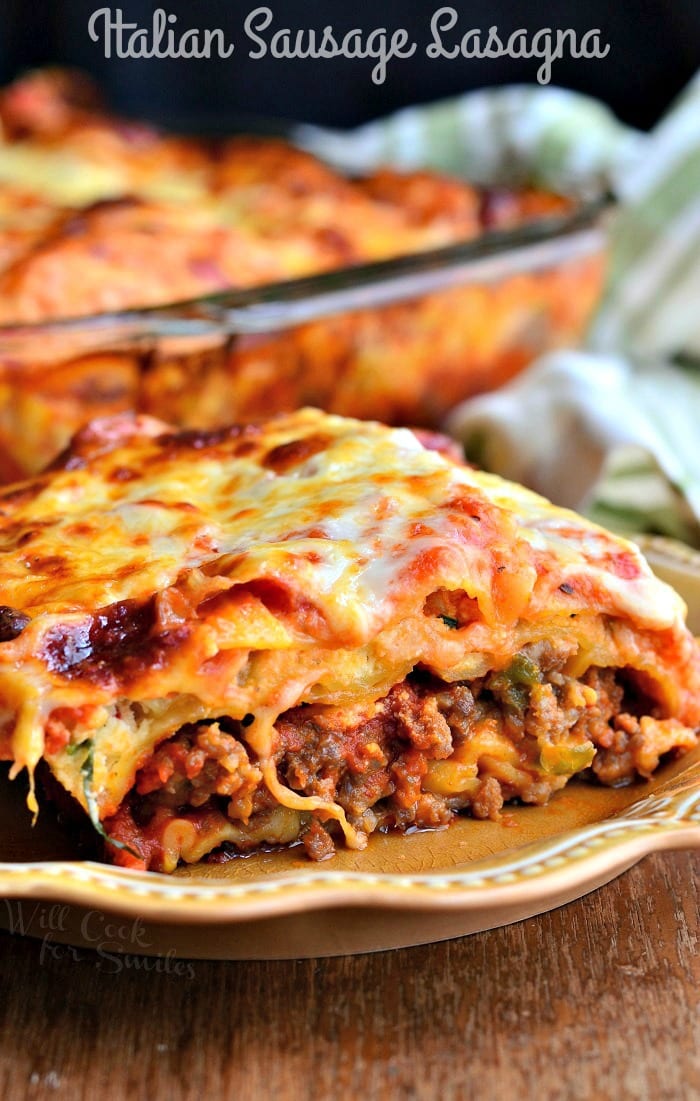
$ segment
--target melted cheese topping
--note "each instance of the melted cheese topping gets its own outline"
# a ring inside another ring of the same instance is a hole
[[[384,626],[405,594],[410,575],[428,572],[440,583],[456,582],[488,605],[494,604],[494,566],[499,555],[511,566],[544,558],[556,573],[556,588],[570,577],[587,577],[599,608],[659,628],[671,625],[684,611],[680,598],[654,577],[636,547],[519,486],[458,465],[436,451],[424,448],[413,433],[305,410],[247,431],[168,434],[165,426],[143,417],[132,423],[143,431],[132,434],[130,421],[116,421],[128,437],[103,446],[88,439],[88,456],[65,462],[67,467],[0,494],[0,562],[4,602],[35,617],[56,613],[89,612],[118,601],[141,600],[174,584],[184,571],[200,570],[231,581],[275,576],[293,585],[332,619],[334,633],[347,632],[358,645]],[[485,546],[483,526],[493,535]]]
[[[99,421],[77,437],[61,468],[0,494],[0,570],[3,603],[30,620],[19,636],[0,645],[0,701],[17,719],[11,740],[16,769],[34,766],[43,752],[47,717],[61,707],[72,715],[67,746],[46,750],[55,773],[83,803],[80,767],[86,754],[74,751],[88,737],[94,745],[93,782],[100,815],[113,814],[154,743],[169,733],[161,721],[137,739],[125,709],[185,697],[190,703],[176,708],[178,724],[205,715],[255,716],[245,734],[275,795],[283,802],[274,771],[274,722],[281,712],[306,700],[334,704],[379,698],[420,662],[447,681],[473,677],[503,666],[528,642],[577,638],[579,663],[635,664],[666,684],[667,697],[673,699],[671,667],[688,661],[693,642],[683,626],[683,601],[653,575],[635,547],[524,489],[464,467],[420,443],[414,433],[305,410],[264,424],[212,433],[171,433],[159,422],[146,418]],[[426,611],[428,597],[441,592],[465,594],[474,610],[464,623]],[[328,807],[352,843],[354,833],[339,808]],[[288,806],[314,808],[290,792]],[[661,640],[636,647],[639,634]]]

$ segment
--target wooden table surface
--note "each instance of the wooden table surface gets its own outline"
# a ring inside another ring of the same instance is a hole
[[[183,974],[120,967],[82,949],[76,961],[64,947],[56,958],[36,940],[0,933],[0,1097],[5,1101],[28,1098],[107,1099],[214,1099],[380,1098],[577,1099],[700,1099],[700,854],[678,853],[649,857],[610,885],[568,906],[509,927],[434,945],[365,956],[286,962],[194,962],[182,965]]]

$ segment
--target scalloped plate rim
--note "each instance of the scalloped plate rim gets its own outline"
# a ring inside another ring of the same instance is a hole
[[[264,879],[243,883],[194,884],[155,873],[136,872],[91,862],[52,861],[9,864],[0,863],[0,893],[6,898],[62,901],[72,905],[92,905],[114,912],[178,924],[229,923],[344,906],[426,910],[498,910],[517,903],[538,903],[579,887],[582,895],[591,881],[610,871],[609,880],[653,851],[700,847],[700,821],[669,814],[633,815],[634,805],[627,812],[474,862],[467,861],[448,871],[419,873],[307,871],[274,873]],[[695,802],[700,816],[700,779],[670,801]]]

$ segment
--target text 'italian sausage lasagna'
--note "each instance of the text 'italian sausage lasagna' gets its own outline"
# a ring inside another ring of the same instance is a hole
[[[698,648],[684,625],[682,600],[651,574],[635,547],[517,486],[466,468],[411,432],[305,410],[258,425],[205,433],[173,431],[149,418],[97,421],[79,435],[57,468],[0,495],[2,755],[32,776],[41,759],[88,813],[116,863],[165,871],[203,858],[300,841],[315,860],[330,855],[338,839],[359,850],[376,829],[442,826],[465,808],[478,818],[497,816],[505,800],[542,804],[574,775],[585,772],[610,785],[651,775],[663,755],[696,745],[700,700]]]

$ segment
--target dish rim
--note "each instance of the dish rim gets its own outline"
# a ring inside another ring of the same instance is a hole
[[[582,200],[569,213],[540,217],[508,230],[489,230],[475,238],[434,248],[245,289],[227,290],[175,302],[43,321],[0,324],[0,356],[11,357],[21,351],[22,341],[45,337],[94,337],[96,341],[116,338],[122,343],[182,337],[239,336],[277,331],[351,310],[390,305],[451,287],[472,283],[493,282],[519,272],[538,270],[599,253],[605,245],[605,225],[615,202],[609,191]]]

